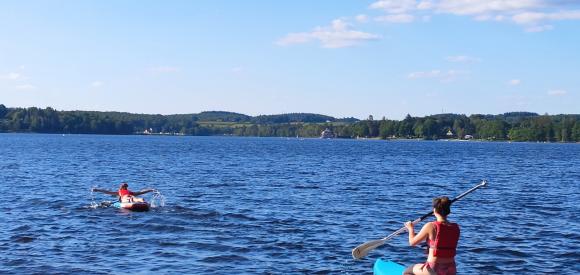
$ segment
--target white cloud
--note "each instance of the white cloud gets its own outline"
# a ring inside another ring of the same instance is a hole
[[[391,15],[386,15],[377,17],[376,16],[375,21],[383,22],[396,23],[409,23],[413,22],[415,18],[414,17],[413,15],[405,14],[389,14]]]
[[[507,13],[524,10],[539,8],[545,6],[545,5],[543,0],[442,0],[434,7],[438,12],[445,13],[449,13],[457,15],[477,15],[488,14]]]
[[[437,79],[441,81],[442,82],[450,82],[456,79],[458,76],[466,74],[467,73],[463,71],[451,70],[446,71],[436,70],[433,70],[429,71],[420,71],[409,73],[407,77],[410,79],[426,79],[424,78],[431,79]]]
[[[91,86],[92,87],[97,88],[103,86],[104,84],[103,82],[99,81],[94,81],[90,84]]]
[[[2,75],[0,75],[0,79],[15,80],[20,80],[24,78],[24,76],[18,73],[12,72]]]
[[[341,19],[337,19],[332,22],[330,26],[315,28],[312,32],[291,33],[280,39],[275,43],[281,46],[286,46],[290,45],[307,43],[313,41],[320,41],[322,48],[340,48],[353,46],[366,41],[377,40],[381,36],[373,34],[359,31],[351,30],[351,25]]]
[[[562,96],[567,94],[567,91],[563,90],[551,90],[547,92],[548,95],[553,96]]]
[[[364,14],[360,14],[356,16],[355,15],[355,20],[360,23],[364,23],[368,22],[368,16]]]
[[[512,79],[508,81],[508,85],[515,86],[519,85],[520,83],[521,85],[521,80],[519,79]]]
[[[29,84],[21,84],[23,85],[18,85],[14,87],[18,90],[32,90],[36,89],[36,86]]]
[[[516,23],[521,24],[531,24],[545,19],[546,18],[544,13],[534,12],[523,12],[512,16],[512,20]]]
[[[439,70],[431,70],[433,71],[426,72],[422,71],[414,72],[408,74],[408,78],[412,79],[425,78],[429,77],[433,77],[437,76],[441,74],[441,71]]]
[[[244,68],[240,66],[236,66],[238,67],[233,67],[231,70],[231,72],[236,74],[240,73],[244,71]]]
[[[505,20],[507,18],[503,15],[496,15],[484,14],[482,15],[478,15],[474,17],[474,20],[479,21],[493,21],[500,22]]]
[[[524,29],[528,32],[539,32],[553,29],[553,25],[547,24],[547,22],[566,20],[580,20],[580,10],[576,9],[571,9],[571,7],[577,7],[580,2],[578,0],[570,1],[528,0],[425,0],[421,1],[417,0],[380,0],[371,4],[368,8],[381,10],[387,14],[377,17],[377,21],[400,22],[412,22],[409,18],[414,17],[418,18],[441,14],[449,14],[459,16],[467,16],[472,18],[477,21],[481,21],[512,22],[521,25],[525,25]]]
[[[463,63],[471,63],[480,62],[481,60],[481,59],[474,57],[463,55],[459,55],[455,56],[449,56],[445,59],[450,62]]]
[[[417,9],[417,2],[414,0],[382,0],[371,4],[370,7],[372,9],[380,9],[388,13],[395,14],[405,13]]]
[[[422,1],[417,5],[417,9],[420,10],[428,10],[433,8],[433,2],[431,1]]]
[[[374,17],[374,21],[396,23],[409,23],[417,21],[429,22],[433,16],[444,15],[466,16],[478,21],[511,22],[522,26],[526,32],[540,32],[552,30],[554,26],[549,22],[565,20],[580,20],[580,9],[570,9],[580,6],[580,0],[563,0],[559,1],[545,0],[376,0],[367,7],[371,9],[381,11],[385,14]],[[319,42],[323,48],[338,48],[354,46],[363,42],[380,39],[381,35],[354,30],[352,25],[343,18],[334,20],[329,26],[317,27],[309,32],[290,33],[277,40],[275,44],[282,46],[315,42]],[[369,18],[367,14],[360,14],[350,18],[353,22],[364,23],[368,22]],[[176,72],[178,68],[168,67],[159,67],[153,71],[162,72]],[[453,62],[463,62],[458,60]]]
[[[519,24],[537,24],[538,22],[547,21],[573,20],[580,20],[580,10],[571,10],[569,11],[562,11],[550,13],[538,12],[524,12],[514,15],[512,18],[513,21]]]
[[[307,43],[314,39],[313,34],[311,33],[292,33],[288,34],[284,37],[279,40],[275,43],[281,46],[285,46],[295,44],[300,44]]]
[[[150,70],[151,72],[158,73],[175,73],[180,71],[180,68],[171,66],[157,66],[155,67],[151,67]]]
[[[541,32],[548,31],[553,29],[555,28],[551,25],[542,25],[538,26],[531,26],[526,28],[525,31],[528,32]]]

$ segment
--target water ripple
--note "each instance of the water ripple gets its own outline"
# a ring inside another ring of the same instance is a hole
[[[404,236],[392,240],[360,261],[352,261],[349,251],[360,243],[385,236],[401,227],[404,221],[414,219],[428,211],[431,198],[436,195],[456,196],[483,178],[491,179],[490,187],[477,192],[454,205],[451,218],[461,223],[462,233],[457,259],[461,274],[507,274],[580,273],[580,266],[574,264],[580,257],[580,225],[576,217],[580,210],[580,146],[576,144],[547,144],[525,143],[378,141],[254,138],[115,136],[0,134],[0,191],[8,199],[0,202],[0,273],[41,274],[120,274],[129,271],[138,274],[285,274],[358,274],[371,272],[373,260],[381,256],[406,264],[424,261],[422,249],[408,247]],[[160,190],[167,199],[165,206],[143,213],[133,213],[109,207],[111,198],[87,192],[92,187],[115,189],[120,181],[128,181],[133,189],[152,187]]]

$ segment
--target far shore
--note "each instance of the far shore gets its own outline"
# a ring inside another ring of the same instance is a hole
[[[106,134],[84,133],[49,133],[27,132],[0,132],[0,134],[20,134],[43,135],[59,135],[63,136],[76,135],[112,136],[145,136],[168,137],[168,136],[175,137],[234,137],[243,138],[243,137],[250,138],[271,138],[294,139],[305,140],[303,139],[324,140],[352,140],[363,141],[367,140],[374,141],[400,141],[404,142],[419,141],[428,141],[451,142],[488,142],[511,143],[536,143],[559,144],[580,144],[580,142],[574,142],[536,141],[521,141],[501,140],[479,139],[433,139],[411,138],[391,138],[383,139],[379,137],[357,137],[349,138],[341,137],[331,138],[309,137],[291,137],[269,136],[249,136],[227,135],[189,135],[178,133],[155,133],[145,134],[141,133],[129,134]]]

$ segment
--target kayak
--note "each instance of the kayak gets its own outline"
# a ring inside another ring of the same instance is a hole
[[[373,268],[374,274],[375,275],[400,275],[404,272],[405,268],[404,266],[394,262],[390,261],[386,261],[382,259],[378,258],[376,261]]]
[[[146,202],[117,202],[113,203],[113,206],[117,208],[130,210],[133,211],[148,211],[150,207],[150,204]]]

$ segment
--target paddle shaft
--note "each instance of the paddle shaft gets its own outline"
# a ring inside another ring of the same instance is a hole
[[[450,204],[454,203],[454,202],[459,200],[467,195],[472,192],[481,187],[485,186],[487,183],[488,182],[484,180],[479,184],[477,185],[463,193],[459,195],[450,201]],[[433,215],[433,211],[432,211],[428,213],[427,213],[417,220],[415,221],[419,222],[423,220],[432,215]]]
[[[472,192],[486,185],[488,181],[484,180],[482,182],[451,200],[451,204],[459,200],[467,195]],[[381,240],[388,240],[405,231],[406,231],[406,227],[403,226],[403,227],[384,238]],[[430,212],[411,222],[414,225],[422,221],[432,215],[433,215],[433,211],[430,211]]]

